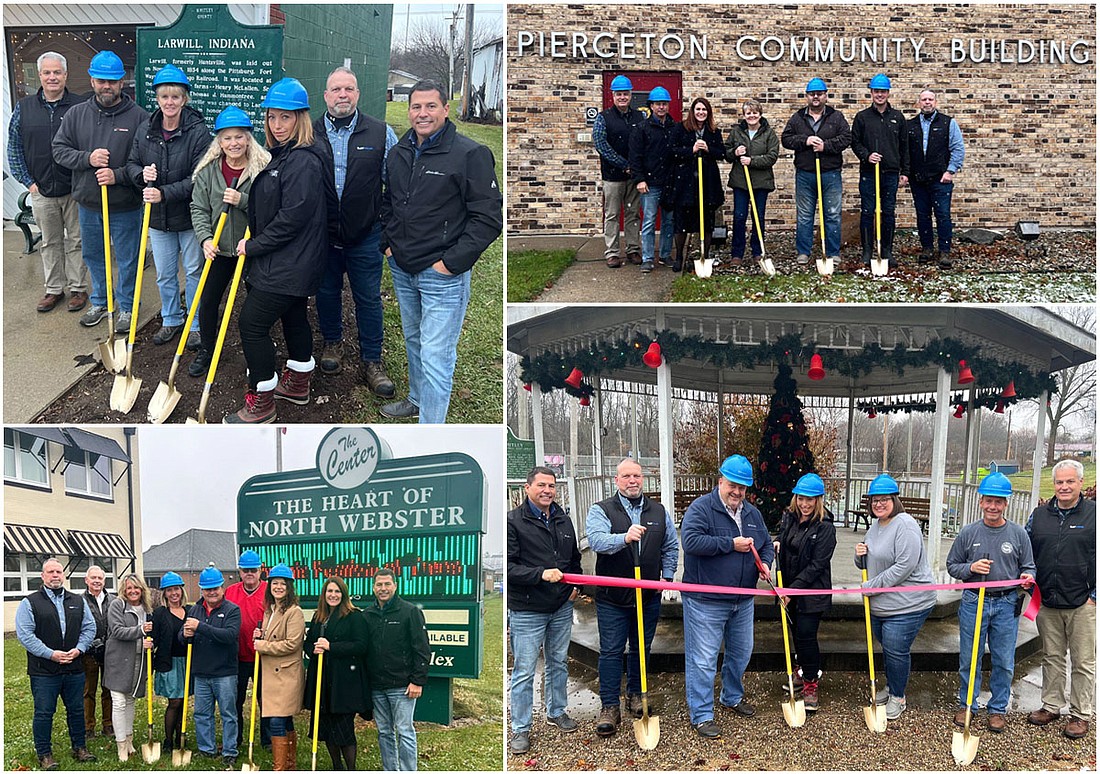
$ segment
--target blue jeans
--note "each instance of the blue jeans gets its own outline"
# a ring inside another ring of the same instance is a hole
[[[814,226],[817,209],[817,173],[796,170],[796,250],[799,255],[811,255],[812,247],[817,238]],[[821,177],[825,228],[826,257],[839,257],[841,237],[841,217],[842,183],[840,170],[822,171]]]
[[[66,709],[66,719],[72,748],[77,749],[86,747],[86,732],[84,722],[83,692],[85,678],[83,670],[79,672],[45,676],[30,676],[30,684],[34,707],[32,729],[36,754],[40,756],[52,753],[52,729],[58,696],[62,699]]]
[[[647,193],[641,194],[642,215],[641,236],[643,262],[650,262],[654,261],[656,223],[662,189],[651,187]],[[674,210],[661,208],[661,232],[660,255],[662,260],[671,261],[672,250],[674,235]]]
[[[213,755],[217,753],[214,709],[215,701],[220,712],[222,723],[222,755],[226,757],[236,757],[237,751],[238,718],[236,709],[237,675],[231,675],[222,677],[212,677],[198,676],[194,677],[194,722],[197,748],[201,751]]]
[[[952,223],[950,211],[953,183],[920,183],[910,179],[910,186],[916,211],[918,231],[922,249],[930,252],[936,245],[941,253],[950,253],[952,238]],[[932,223],[933,213],[935,217],[938,240],[934,243]]]
[[[638,639],[637,615],[634,607],[622,607],[597,599],[596,604],[597,620],[600,643],[598,670],[601,702],[603,706],[619,706],[623,669],[623,657],[628,641],[630,646],[630,654],[627,660],[627,694],[641,694],[641,684]],[[656,594],[643,605],[643,616],[647,664],[660,612],[660,594]]]
[[[714,681],[719,651],[723,643],[725,647],[722,670],[721,704],[734,707],[744,699],[743,675],[753,651],[754,633],[753,622],[754,608],[753,597],[745,596],[719,601],[698,598],[696,594],[683,594],[686,696],[691,724],[696,725],[714,718]]]
[[[881,202],[881,243],[884,251],[892,248],[896,222],[896,200],[900,173],[880,171],[879,175]],[[862,244],[874,246],[876,241],[875,212],[876,198],[874,174],[860,174],[859,189],[861,206],[860,215],[860,225]]]
[[[978,711],[977,697],[981,684],[981,660],[984,649],[988,643],[992,665],[989,682],[991,694],[987,709],[990,714],[1005,714],[1009,702],[1019,618],[1015,616],[1016,593],[997,597],[985,596],[978,651],[979,664],[975,679],[973,710]],[[958,611],[960,637],[959,670],[960,679],[959,706],[965,708],[966,702],[977,607],[977,591],[964,590]]]
[[[384,771],[417,771],[417,738],[413,722],[416,700],[405,695],[406,688],[389,689],[372,691],[374,718],[377,727],[382,766]]]
[[[910,649],[920,629],[932,610],[931,607],[923,611],[887,617],[871,615],[872,634],[880,643],[883,651],[887,685],[891,696],[904,699],[911,668],[911,658]]]
[[[319,326],[325,342],[337,342],[343,339],[342,304],[343,276],[347,274],[355,305],[360,355],[363,361],[380,361],[382,357],[383,333],[383,312],[380,289],[383,261],[379,248],[381,225],[376,225],[364,239],[356,244],[343,247],[329,246],[326,268],[316,299]]]
[[[447,276],[429,267],[416,274],[404,272],[391,256],[389,263],[400,311],[408,364],[409,401],[419,407],[419,423],[424,424],[440,424],[445,423],[451,395],[458,343],[470,294],[470,272]]]
[[[202,271],[204,258],[194,231],[168,232],[150,229],[149,238],[157,274],[157,283],[161,300],[161,313],[164,326],[179,326],[184,324],[187,312],[192,304]],[[180,258],[181,258],[185,273],[185,287],[186,309],[181,306],[178,279]],[[199,330],[197,314],[190,330]]]
[[[554,613],[542,613],[530,611],[509,611],[509,628],[513,659],[510,692],[511,720],[512,731],[516,733],[529,731],[532,724],[534,677],[540,649],[544,652],[544,697],[547,717],[559,717],[567,710],[568,652],[573,620],[573,602],[566,602]]]
[[[112,270],[118,281],[112,282],[116,311],[131,312],[136,279],[137,264],[142,216],[142,210],[137,209],[130,211],[109,213],[112,248]],[[103,247],[103,226],[101,210],[80,206],[79,211],[83,258],[92,279],[91,303],[96,306],[107,306],[105,258]]]
[[[733,229],[731,239],[731,257],[737,259],[743,258],[746,244],[746,225],[751,234],[751,249],[753,257],[759,257],[763,252],[751,214],[751,203],[748,190],[734,188]],[[766,210],[766,203],[769,191],[754,190],[753,194],[762,231],[766,232],[765,224]]]
[[[283,737],[294,730],[293,716],[287,716],[283,717],[275,717],[263,718],[269,723],[270,737]]]

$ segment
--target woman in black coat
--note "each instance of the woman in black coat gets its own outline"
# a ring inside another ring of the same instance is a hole
[[[782,573],[784,587],[804,589],[831,589],[831,560],[836,547],[836,533],[832,514],[824,506],[824,484],[819,475],[811,473],[801,477],[794,488],[790,506],[782,515],[775,543],[779,567]],[[821,619],[832,605],[831,594],[785,597],[781,599],[793,622],[795,650],[800,667],[796,668],[795,685],[801,684],[802,697],[807,711],[816,711],[818,707],[817,691],[821,660],[817,634]]]
[[[716,211],[724,202],[724,192],[717,162],[724,159],[725,153],[721,132],[716,126],[711,105],[705,97],[698,97],[693,100],[684,121],[672,129],[669,152],[672,165],[670,183],[665,190],[671,192],[671,205],[675,211],[675,253],[673,271],[680,271],[684,266],[684,250],[688,234],[699,232],[699,167],[697,159],[702,155],[704,234],[700,257],[705,259],[709,253],[715,222]],[[692,270],[689,262],[686,270]]]
[[[316,713],[315,700],[318,655],[324,653],[322,672],[318,740],[324,741],[331,757],[333,770],[354,770],[356,751],[354,718],[357,713],[367,714],[371,705],[370,693],[364,659],[367,649],[367,627],[364,615],[352,605],[346,584],[339,578],[333,577],[325,581],[321,598],[306,635],[304,651],[310,657],[306,685],[305,705]]]
[[[246,255],[245,281],[248,292],[239,317],[239,330],[250,377],[244,408],[224,418],[226,423],[264,424],[276,420],[275,398],[301,405],[309,404],[310,380],[316,363],[312,355],[313,335],[307,316],[307,300],[318,291],[327,261],[329,201],[335,201],[334,177],[323,150],[315,143],[306,90],[295,78],[284,78],[270,88],[264,100],[266,141],[272,159],[254,181],[249,202],[249,239],[238,242],[237,253]],[[287,351],[286,366],[280,378],[271,330],[281,320]]]

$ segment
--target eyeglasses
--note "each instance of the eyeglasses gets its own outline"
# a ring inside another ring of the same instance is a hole
[[[891,503],[894,498],[887,496],[883,497],[872,497],[870,502],[874,505]]]
[[[822,91],[809,91],[811,92],[807,92],[807,95],[812,97],[817,96],[822,96],[826,94],[828,92]]]

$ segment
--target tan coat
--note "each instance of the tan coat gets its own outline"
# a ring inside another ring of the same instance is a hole
[[[305,631],[304,615],[300,607],[295,606],[284,612],[265,612],[262,627],[264,639],[255,641],[255,650],[261,657],[261,693],[262,717],[282,717],[293,716],[301,710],[305,681],[305,672],[303,668],[303,647]]]

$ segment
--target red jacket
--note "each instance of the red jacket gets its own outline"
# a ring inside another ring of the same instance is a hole
[[[237,605],[241,611],[241,623],[238,644],[238,661],[252,664],[256,658],[253,643],[253,631],[261,625],[264,613],[264,603],[268,581],[261,581],[257,589],[250,594],[246,592],[242,582],[235,583],[227,588],[225,592],[225,598]]]

